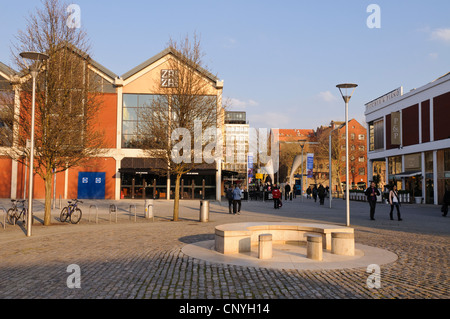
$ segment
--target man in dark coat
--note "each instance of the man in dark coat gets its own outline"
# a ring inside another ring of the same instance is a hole
[[[291,188],[289,184],[290,183],[286,183],[285,188],[285,200],[287,200],[289,196],[290,190],[291,192]]]
[[[379,190],[376,187],[375,182],[372,181],[370,187],[366,189],[365,194],[369,203],[370,207],[370,218],[371,220],[375,220],[374,217],[376,204],[377,198],[380,194]]]
[[[325,189],[321,183],[318,189],[318,193],[320,205],[324,205],[325,191]]]

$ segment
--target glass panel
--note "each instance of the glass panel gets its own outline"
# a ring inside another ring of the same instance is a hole
[[[137,107],[138,105],[138,96],[135,94],[123,94],[123,107]]]
[[[138,106],[141,107],[151,107],[155,96],[153,95],[139,95],[139,102]]]
[[[136,134],[137,126],[137,122],[133,121],[123,121],[123,134],[125,135],[132,134]]]
[[[128,121],[132,120],[135,121],[138,119],[137,114],[137,108],[125,108],[124,106],[123,111],[123,121]]]

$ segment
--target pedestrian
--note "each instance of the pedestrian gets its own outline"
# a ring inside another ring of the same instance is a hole
[[[277,185],[274,185],[272,193],[272,195],[274,203],[274,208],[277,209],[280,207],[281,199],[281,193],[278,187],[275,186]]]
[[[289,196],[290,190],[291,192],[291,188],[289,184],[290,183],[286,183],[285,188],[285,200],[287,200]]]
[[[227,189],[226,193],[226,197],[228,200],[229,210],[229,214],[232,214],[233,198],[234,198],[233,191],[233,186],[231,186]]]
[[[315,202],[317,201],[318,190],[316,185],[315,184],[312,190],[312,194]]]
[[[376,187],[375,182],[372,181],[370,187],[366,189],[365,194],[369,203],[370,207],[370,218],[371,220],[375,220],[374,217],[376,205],[377,198],[380,194],[379,190]]]
[[[241,206],[242,190],[241,192],[240,185],[236,185],[236,186],[233,191],[233,214],[240,214]]]
[[[325,188],[324,188],[321,183],[318,189],[318,193],[320,205],[324,205],[325,192]]]
[[[446,189],[443,200],[443,205],[441,209],[442,213],[443,213],[442,216],[446,217],[448,212],[448,207],[450,204],[450,191]]]
[[[311,199],[311,197],[312,191],[311,186],[309,186],[306,191],[307,195],[307,199]]]
[[[390,219],[393,220],[393,214],[394,206],[396,207],[398,220],[401,221],[402,219],[400,213],[400,207],[399,209],[400,204],[398,196],[397,187],[394,183],[389,193],[389,202],[391,206],[390,213]]]

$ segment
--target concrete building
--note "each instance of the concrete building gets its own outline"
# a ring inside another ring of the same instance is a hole
[[[435,204],[441,204],[446,188],[450,190],[450,72],[423,86],[404,94],[402,86],[366,104],[365,115],[368,127],[367,132],[369,137],[367,145],[368,151],[368,174],[369,178],[377,173],[381,174],[383,184],[390,184],[396,183],[400,189],[408,191],[422,203]]]

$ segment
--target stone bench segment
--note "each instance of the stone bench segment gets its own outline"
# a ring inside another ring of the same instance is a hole
[[[315,260],[322,261],[323,257],[323,251],[322,253],[323,248],[322,243],[322,236],[320,235],[312,234],[308,234],[306,235],[307,239],[307,258],[309,258]]]
[[[258,258],[261,259],[271,259],[272,257],[272,234],[261,234],[260,236],[259,234],[258,249]]]
[[[350,256],[354,256],[354,251],[355,247],[354,240],[354,233],[332,232],[331,236],[332,240],[331,245],[331,251],[333,254]]]
[[[353,228],[335,225],[308,223],[294,223],[272,222],[249,222],[247,223],[236,223],[219,225],[215,227],[215,250],[224,254],[234,254],[242,252],[250,252],[252,245],[258,245],[258,236],[261,234],[272,234],[272,242],[275,244],[284,244],[291,241],[306,241],[305,234],[317,234],[322,236],[322,241],[323,249],[331,250],[331,233],[336,232],[353,233]]]

